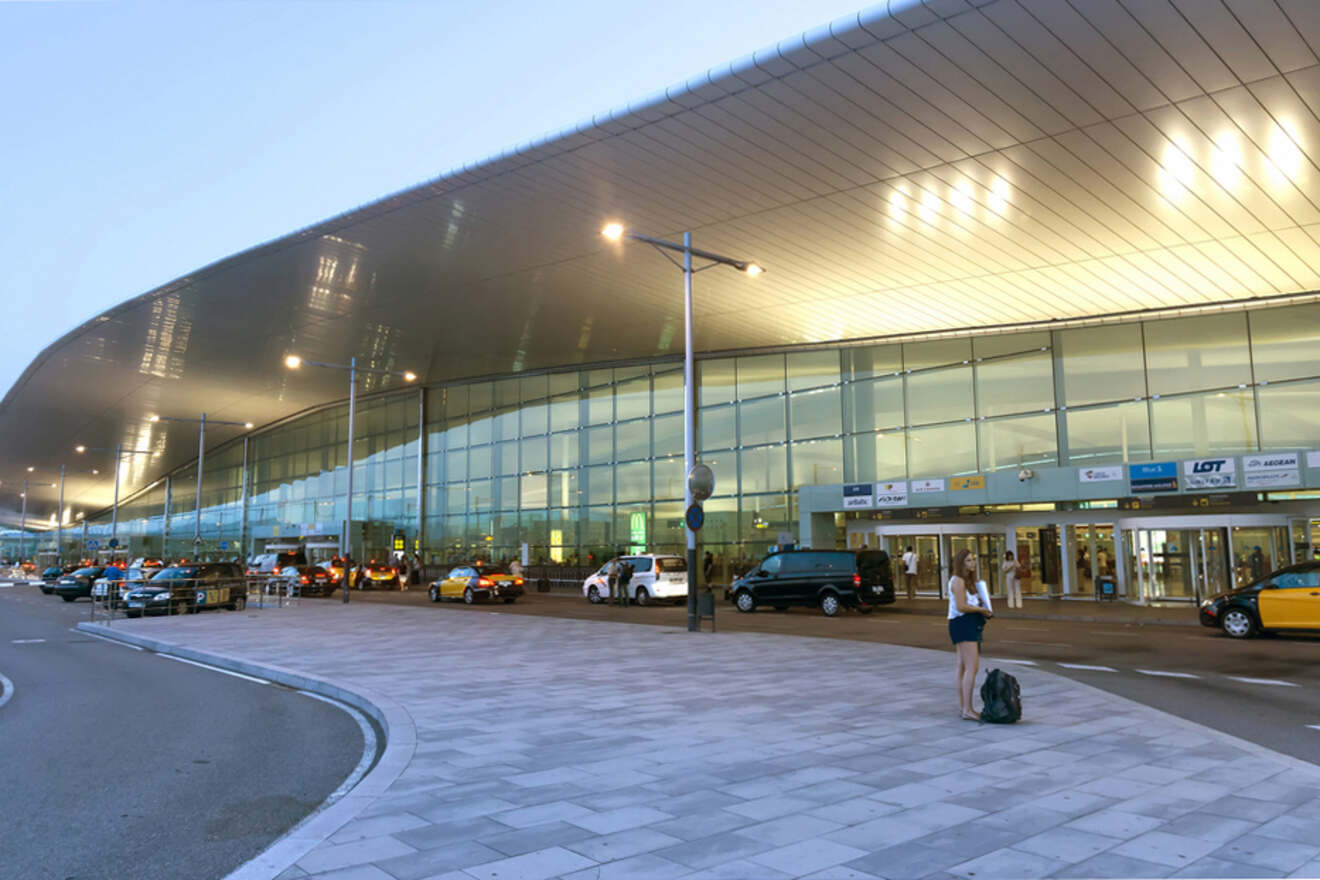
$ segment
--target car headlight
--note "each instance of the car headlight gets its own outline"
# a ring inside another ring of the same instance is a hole
[[[156,594],[152,597],[152,601],[165,601],[171,599],[172,597],[171,593],[168,591]]]

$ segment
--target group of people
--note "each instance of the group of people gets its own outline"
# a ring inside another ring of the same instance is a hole
[[[1022,580],[1030,577],[1031,573],[1030,567],[1016,558],[1012,551],[1006,551],[1000,563],[1000,569],[1005,595],[1009,608],[1022,609]],[[902,569],[908,600],[916,599],[919,557],[912,546],[908,544],[901,558]],[[959,570],[957,561],[964,553],[975,559],[975,555],[970,549],[961,551],[956,557],[953,570],[955,574]]]

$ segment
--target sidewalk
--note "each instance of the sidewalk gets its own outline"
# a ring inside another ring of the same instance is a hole
[[[242,671],[311,676],[375,701],[390,730],[387,753],[361,786],[326,814],[312,817],[239,876],[355,880],[540,880],[544,878],[912,878],[1237,876],[1320,876],[1320,769],[1037,669],[1013,668],[1022,684],[1026,717],[1018,726],[977,725],[957,719],[950,654],[881,644],[750,633],[691,634],[675,628],[445,609],[362,603],[132,621],[85,627],[103,635],[239,659]]]
[[[1196,604],[1191,603],[1166,603],[1159,605],[1141,605],[1119,601],[1098,602],[1092,599],[1025,598],[1022,609],[1015,609],[1010,613],[1017,619],[1048,620],[1129,625],[1200,626]],[[902,613],[947,616],[948,599],[918,598],[912,601],[900,596],[892,606],[885,606],[886,613]],[[1004,599],[996,597],[993,601],[996,612],[1007,608]]]

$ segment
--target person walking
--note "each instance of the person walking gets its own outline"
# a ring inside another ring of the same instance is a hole
[[[1021,586],[1018,581],[1017,576],[1018,564],[1012,551],[1006,551],[1001,566],[1001,570],[1009,609],[1022,609]]]
[[[956,653],[956,682],[961,718],[968,720],[981,720],[973,705],[973,691],[979,668],[979,654],[985,621],[993,615],[980,595],[975,583],[977,558],[969,549],[962,549],[955,556],[948,586],[948,630]]]
[[[707,551],[704,555],[703,564],[703,584],[709,587],[714,570],[715,565],[713,556],[711,552]]]
[[[907,546],[905,551],[901,558],[904,566],[904,574],[907,597],[910,601],[916,598],[916,581],[918,570],[918,557],[912,546]]]

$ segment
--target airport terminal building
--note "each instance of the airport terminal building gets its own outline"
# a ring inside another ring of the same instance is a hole
[[[1010,548],[1031,565],[1028,594],[1148,601],[1208,596],[1315,553],[1320,531],[1320,18],[1304,0],[1245,3],[1020,3],[1015,0],[928,0],[869,9],[567,130],[222,261],[96,316],[45,350],[0,404],[5,490],[27,476],[26,498],[4,497],[7,553],[154,555],[236,558],[295,543],[328,559],[346,531],[356,557],[415,551],[435,566],[475,557],[586,565],[622,551],[679,551],[684,546],[683,275],[639,242],[609,243],[599,233],[608,222],[764,265],[756,278],[718,266],[694,276],[696,450],[717,477],[699,539],[725,575],[779,545],[915,548],[922,591],[938,592],[953,553],[969,546],[989,565]],[[358,364],[351,519],[348,512],[348,375],[313,363]],[[208,418],[198,492],[198,424]]]

